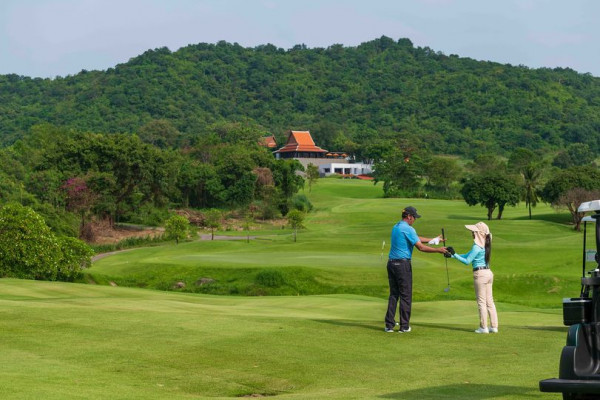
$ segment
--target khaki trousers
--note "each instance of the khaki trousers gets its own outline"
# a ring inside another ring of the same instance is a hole
[[[498,319],[496,309],[493,298],[492,288],[494,275],[490,269],[481,269],[483,270],[474,271],[474,287],[478,306],[480,322],[480,327],[484,329],[488,327],[487,321],[488,313],[489,315],[491,328],[498,328]]]

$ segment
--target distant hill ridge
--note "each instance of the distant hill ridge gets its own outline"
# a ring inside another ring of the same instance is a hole
[[[185,136],[205,135],[212,123],[226,121],[246,121],[263,127],[266,133],[276,135],[280,144],[287,129],[310,130],[317,144],[323,148],[340,150],[408,138],[437,152],[470,156],[483,152],[507,153],[519,146],[540,151],[557,150],[571,143],[586,143],[595,153],[600,153],[600,78],[566,69],[532,69],[441,54],[429,48],[414,47],[409,39],[394,40],[384,36],[353,48],[335,44],[327,48],[308,48],[302,45],[286,50],[268,44],[250,48],[225,42],[190,45],[173,52],[166,48],[151,50],[105,71],[83,71],[75,75],[51,79],[31,78],[14,75],[0,75],[0,145],[10,145],[39,123],[49,123],[79,131],[103,133],[135,133],[151,121],[165,121]]]

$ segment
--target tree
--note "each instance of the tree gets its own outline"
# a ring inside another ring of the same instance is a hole
[[[78,177],[74,177],[69,179],[63,184],[62,188],[65,194],[66,200],[66,205],[68,210],[77,213],[80,217],[79,237],[91,240],[91,233],[86,233],[86,223],[89,217],[92,208],[97,198],[97,196],[88,186],[84,178]]]
[[[507,163],[495,154],[487,153],[479,155],[471,162],[467,164],[467,168],[475,175],[479,175],[491,173],[492,174],[506,171],[507,167]]]
[[[539,156],[531,150],[524,148],[517,148],[511,153],[507,163],[508,168],[512,173],[521,174],[523,173],[524,169],[534,163],[538,163],[541,161]]]
[[[529,219],[532,219],[532,212],[531,208],[536,206],[539,200],[537,194],[541,176],[542,176],[542,170],[539,164],[530,163],[526,166],[522,167],[523,187],[523,198],[528,208],[529,215]]]
[[[460,180],[463,170],[456,159],[447,157],[435,156],[426,164],[426,172],[429,184],[441,187],[447,192],[449,189],[452,182]]]
[[[306,168],[306,178],[308,182],[309,186],[309,194],[311,191],[313,183],[317,183],[316,182],[319,177],[319,172],[318,167],[311,163],[309,163]]]
[[[473,206],[479,204],[487,208],[487,219],[491,220],[494,209],[498,207],[497,219],[501,219],[503,210],[506,205],[515,205],[519,202],[520,194],[519,189],[514,180],[500,173],[495,174],[487,173],[487,174],[475,176],[467,181],[461,190],[461,194],[468,205]]]
[[[143,142],[156,146],[163,149],[175,147],[181,134],[168,120],[162,119],[157,120],[153,120],[142,126],[139,130],[138,135]]]
[[[580,188],[574,188],[569,190],[560,196],[557,202],[557,205],[562,206],[566,206],[572,216],[572,220],[574,224],[574,229],[579,231],[582,218],[584,217],[584,213],[577,212],[581,203],[589,201],[600,199],[600,190],[588,190]]]
[[[222,212],[217,209],[209,209],[205,214],[205,226],[211,229],[211,240],[214,240],[214,233],[215,229],[218,229],[221,225]]]
[[[412,153],[414,149],[399,147],[389,154],[383,159],[375,163],[374,168],[374,185],[383,180],[383,189],[385,197],[396,197],[402,195],[408,195],[419,187],[420,183],[419,173],[422,169],[422,167],[419,156]]]
[[[585,201],[585,193],[591,193],[600,190],[600,170],[592,166],[584,166],[580,167],[573,167],[560,171],[547,181],[541,192],[541,196],[542,200],[556,207],[567,207],[571,214],[575,229],[579,229],[579,225],[580,219],[576,211],[578,201]],[[596,199],[586,199],[590,201]]]
[[[575,166],[582,166],[591,164],[595,160],[596,156],[587,144],[583,143],[572,143],[566,147],[566,149],[558,153],[551,164],[562,169],[566,169]]]
[[[247,243],[249,243],[250,239],[250,232],[254,219],[252,214],[249,209],[249,211],[245,213],[244,218],[243,227],[247,234]]]
[[[297,230],[303,228],[304,214],[304,213],[296,209],[290,211],[287,215],[288,224],[294,231],[294,242],[296,242],[297,234]]]
[[[190,228],[190,224],[187,218],[179,215],[172,215],[165,223],[165,234],[167,238],[175,239],[177,245],[180,240],[186,239],[188,237]]]
[[[296,193],[304,186],[304,179],[295,172],[300,171],[304,171],[304,168],[300,162],[296,160],[286,159],[284,160],[277,160],[273,165],[273,177],[277,189],[278,205],[281,214],[285,216],[289,210],[288,202],[292,197]]]

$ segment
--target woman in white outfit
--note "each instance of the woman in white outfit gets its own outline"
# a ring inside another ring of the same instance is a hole
[[[487,225],[483,222],[479,222],[474,225],[465,225],[466,228],[471,231],[474,239],[473,245],[471,249],[468,253],[460,255],[455,253],[454,249],[448,247],[447,257],[452,257],[467,265],[471,263],[473,268],[473,272],[475,292],[479,311],[480,323],[479,328],[474,332],[484,334],[498,332],[498,319],[492,291],[493,281],[494,276],[490,268],[491,242],[492,236]],[[490,326],[488,329],[488,313]]]

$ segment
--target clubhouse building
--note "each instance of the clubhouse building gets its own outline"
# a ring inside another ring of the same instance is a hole
[[[297,159],[305,168],[310,164],[317,166],[321,176],[327,176],[333,174],[362,177],[373,172],[373,164],[357,163],[344,153],[340,152],[330,152],[319,147],[315,143],[309,131],[295,131],[289,130],[287,140],[284,146],[273,152],[277,159]],[[265,143],[270,142],[271,139],[264,138]],[[270,137],[274,141],[274,137]]]

